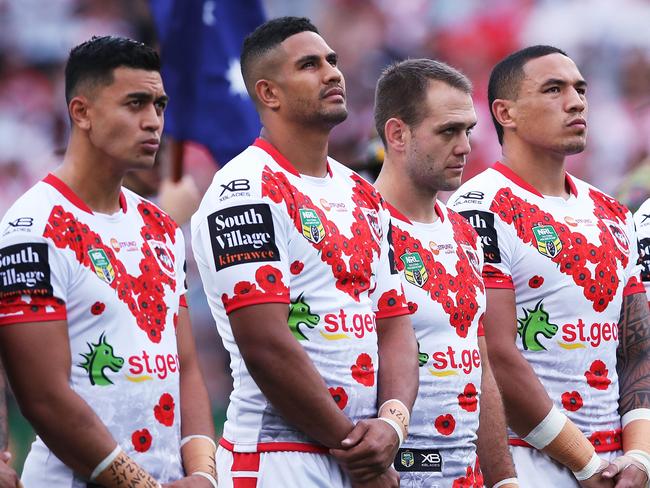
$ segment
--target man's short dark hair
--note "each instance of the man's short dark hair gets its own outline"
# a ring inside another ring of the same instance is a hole
[[[376,130],[385,146],[386,142],[384,127],[389,118],[397,117],[413,129],[426,117],[427,109],[425,102],[430,81],[439,81],[468,94],[472,93],[472,85],[470,80],[458,70],[440,61],[423,58],[404,60],[393,64],[384,69],[377,83],[375,94],[375,108],[374,113]]]
[[[254,86],[258,79],[254,79],[253,69],[255,62],[267,53],[275,48],[289,37],[302,32],[312,32],[319,34],[318,30],[311,22],[308,18],[287,16],[270,20],[259,26],[251,33],[244,40],[240,59],[241,69],[247,90],[251,98],[255,101]]]
[[[523,49],[511,54],[499,62],[493,69],[490,76],[488,88],[488,100],[493,121],[498,137],[499,143],[503,145],[503,128],[498,122],[492,112],[492,104],[495,99],[517,100],[520,84],[524,76],[524,67],[527,62],[534,59],[548,55],[558,53],[568,57],[566,53],[558,48],[546,45],[535,45]]]
[[[95,37],[73,48],[70,53],[65,70],[65,92],[67,104],[76,95],[76,91],[81,85],[90,84],[96,84],[109,85],[114,81],[113,72],[117,67],[123,67],[160,72],[161,67],[160,58],[156,51],[142,43],[127,38],[111,36]]]

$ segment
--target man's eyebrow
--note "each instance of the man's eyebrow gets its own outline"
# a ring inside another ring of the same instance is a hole
[[[300,65],[307,62],[316,62],[319,60],[319,56],[318,56],[314,54],[309,54],[304,56],[303,56],[296,60],[295,65]]]
[[[544,87],[552,85],[566,86],[570,83],[565,79],[555,78],[550,78],[544,82],[541,86]],[[573,83],[574,86],[585,87],[587,86],[587,82],[583,79],[580,79]]]
[[[144,101],[150,101],[155,100],[152,94],[148,92],[133,92],[127,94],[126,97],[128,99],[134,99]],[[167,103],[170,98],[165,94],[155,98],[156,102],[160,102]]]
[[[450,121],[442,123],[439,127],[438,125],[438,130],[442,131],[450,129],[461,130],[471,129],[476,126],[477,122],[474,122],[468,125],[467,123],[459,121]]]

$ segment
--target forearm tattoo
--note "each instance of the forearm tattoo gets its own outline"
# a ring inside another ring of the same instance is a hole
[[[96,481],[102,486],[108,487],[133,488],[157,488],[159,485],[157,481],[123,452],[121,452],[118,456],[98,477]]]
[[[619,378],[620,397],[619,404],[619,413],[622,415],[631,410],[638,408],[650,408],[650,315],[646,295],[638,293],[624,297],[619,322],[619,343],[617,353],[617,370]]]

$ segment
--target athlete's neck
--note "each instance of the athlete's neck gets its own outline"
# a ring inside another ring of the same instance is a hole
[[[567,199],[570,195],[570,190],[567,185],[565,163],[565,155],[545,150],[538,150],[530,145],[512,143],[503,145],[502,163],[511,169],[521,178],[536,189],[543,195],[561,197]]]
[[[390,160],[388,156],[386,156],[380,173],[374,185],[385,200],[411,221],[423,223],[434,223],[438,218],[435,208],[437,192],[433,193],[425,191],[422,187],[413,184],[410,179],[402,172],[398,171],[397,167]]]
[[[328,169],[328,165],[327,161],[329,132],[305,131],[270,131],[263,126],[260,137],[273,145],[296,169],[301,174],[316,177],[323,177],[327,175]]]
[[[120,210],[120,193],[124,174],[115,170],[114,166],[100,157],[92,151],[87,151],[83,144],[74,144],[71,137],[71,142],[67,149],[61,166],[52,173],[60,179],[94,212],[110,215]]]

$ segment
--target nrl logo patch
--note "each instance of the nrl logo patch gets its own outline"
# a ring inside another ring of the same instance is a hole
[[[307,239],[315,244],[317,244],[323,240],[325,236],[325,229],[316,211],[309,209],[303,209],[299,209],[300,220],[302,225],[302,235]]]
[[[405,467],[408,468],[413,466],[415,461],[414,457],[413,452],[409,451],[404,451],[401,453],[400,460],[401,464]]]
[[[108,257],[103,249],[93,249],[87,252],[93,265],[94,270],[97,276],[110,285],[115,278],[115,271]]]
[[[540,225],[532,228],[537,244],[537,249],[541,254],[550,258],[553,258],[557,256],[563,248],[562,243],[552,225]]]
[[[406,253],[399,257],[404,264],[405,272],[405,277],[408,282],[416,286],[421,287],[425,284],[428,279],[428,274],[421,258],[417,252]]]

